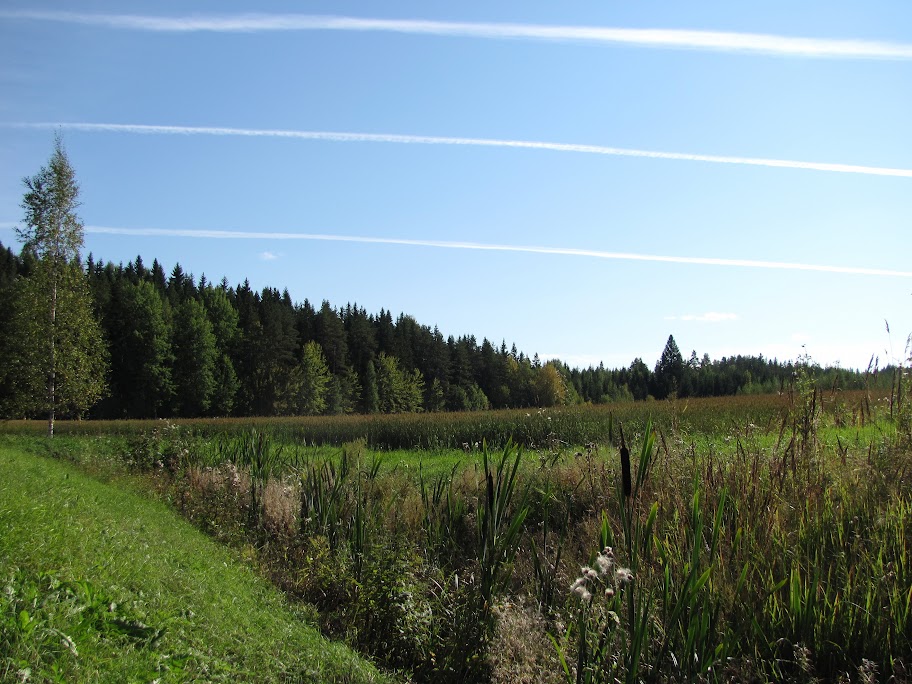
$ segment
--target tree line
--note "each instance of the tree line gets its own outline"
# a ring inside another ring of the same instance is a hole
[[[247,281],[236,286],[194,277],[175,264],[168,275],[156,259],[148,268],[140,256],[125,265],[96,261],[90,254],[85,263],[73,262],[69,269],[90,294],[91,310],[97,317],[106,354],[106,394],[91,406],[88,415],[101,418],[134,418],[248,415],[301,415],[481,410],[682,397],[699,397],[784,391],[795,369],[795,364],[744,355],[711,361],[707,355],[684,358],[671,335],[660,358],[652,369],[639,357],[624,369],[572,368],[557,360],[543,362],[501,342],[499,346],[473,336],[449,337],[407,315],[383,310],[373,315],[355,303],[336,308],[329,301],[294,303],[288,292],[269,287],[254,292]],[[9,301],[19,284],[29,283],[38,274],[40,261],[26,248],[18,256],[7,247],[0,249],[0,301]],[[863,386],[860,374],[837,369],[817,369],[844,388]],[[18,405],[6,398],[4,416]]]
[[[178,263],[168,273],[156,259],[148,267],[140,255],[126,265],[81,258],[82,225],[75,213],[79,188],[59,138],[49,165],[25,182],[25,226],[16,230],[23,245],[19,255],[0,243],[0,417],[31,417],[55,413],[102,418],[303,415],[481,410],[682,397],[783,391],[795,370],[794,364],[745,355],[713,361],[694,352],[685,360],[671,335],[653,369],[638,357],[626,369],[572,368],[558,360],[541,361],[501,342],[499,346],[471,335],[448,336],[406,314],[370,313],[353,302],[336,308],[329,301],[294,303],[288,292],[269,287],[254,292],[247,281],[232,287],[225,278],[217,283],[185,272]],[[819,368],[820,375],[843,387],[862,386],[860,373]]]

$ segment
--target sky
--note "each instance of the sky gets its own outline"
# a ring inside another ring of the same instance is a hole
[[[905,2],[503,2],[495,3],[361,2],[9,2],[0,3],[0,242],[19,251],[14,228],[22,219],[23,180],[47,163],[58,131],[80,182],[86,255],[124,265],[138,256],[206,278],[288,290],[293,300],[405,313],[449,336],[470,335],[577,366],[627,367],[636,356],[653,366],[671,334],[686,357],[748,355],[865,368],[874,356],[883,364],[901,359],[912,325],[912,4]]]

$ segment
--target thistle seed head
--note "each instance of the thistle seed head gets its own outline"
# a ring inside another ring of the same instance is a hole
[[[615,577],[616,583],[619,588],[622,588],[633,582],[634,576],[630,570],[626,568],[618,568],[615,573]]]

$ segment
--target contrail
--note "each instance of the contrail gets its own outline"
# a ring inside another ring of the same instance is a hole
[[[325,31],[376,32],[490,39],[542,40],[556,42],[579,42],[612,45],[735,52],[812,58],[882,59],[905,60],[912,59],[912,45],[881,41],[795,37],[765,34],[665,29],[633,29],[629,28],[432,21],[426,20],[384,19],[298,14],[259,14],[168,16],[87,13],[33,10],[1,10],[0,19],[39,21],[84,25],[119,30],[177,33],[206,32],[229,33],[253,33],[273,31]]]
[[[48,129],[63,129],[79,131],[169,135],[189,135],[271,137],[338,142],[359,142],[516,148],[613,156],[632,157],[769,167],[908,178],[912,177],[912,169],[790,160],[711,155],[621,148],[596,145],[520,140],[347,132],[285,130],[186,126],[61,122],[55,123],[41,122],[37,123],[0,123],[4,127]]]
[[[381,244],[449,249],[512,252],[586,257],[603,259],[770,269],[812,271],[834,273],[912,278],[912,272],[870,268],[750,260],[641,254],[568,248],[494,244],[484,243],[355,236],[259,231],[239,231],[192,229],[128,228],[121,227],[85,226],[85,232],[100,234],[213,239],[329,241],[370,244]]]

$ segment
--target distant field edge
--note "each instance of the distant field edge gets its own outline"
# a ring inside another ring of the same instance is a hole
[[[267,431],[280,442],[301,445],[340,446],[349,441],[364,440],[369,447],[381,450],[410,449],[462,449],[484,442],[494,446],[504,446],[509,440],[528,448],[537,448],[557,440],[573,445],[604,442],[608,436],[609,416],[627,428],[643,427],[648,420],[661,431],[679,427],[691,434],[712,434],[737,424],[746,416],[757,425],[769,427],[781,421],[789,406],[789,397],[784,394],[766,394],[580,405],[546,408],[509,409],[473,412],[430,412],[363,415],[359,414],[303,417],[251,417],[145,420],[73,420],[56,422],[55,431],[59,435],[133,437],[172,426],[204,438],[229,437],[254,429]],[[841,390],[837,392],[823,391],[819,396],[823,411],[849,416],[867,413],[884,402],[884,391]],[[46,422],[38,420],[0,420],[0,434],[41,435],[47,431]]]

